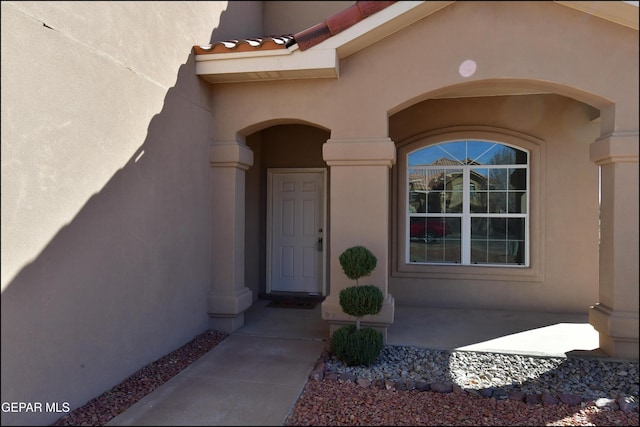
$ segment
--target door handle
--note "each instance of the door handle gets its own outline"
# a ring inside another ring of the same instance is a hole
[[[317,249],[318,251],[322,251],[323,249],[323,239],[324,238],[320,237],[317,242]]]

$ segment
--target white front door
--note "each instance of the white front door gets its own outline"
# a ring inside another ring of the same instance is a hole
[[[267,248],[267,292],[303,292],[313,294],[324,294],[325,253],[324,248],[325,222],[325,199],[326,171],[322,169],[268,169],[268,206],[267,225],[268,229]]]

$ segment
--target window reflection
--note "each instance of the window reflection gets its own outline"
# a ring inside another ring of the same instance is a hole
[[[424,165],[438,166],[447,165],[524,165],[528,164],[528,157],[525,151],[495,142],[476,140],[465,140],[463,141],[454,141],[423,148],[410,154],[408,164],[409,166]]]
[[[417,150],[408,155],[408,183],[409,247],[409,262],[461,263],[463,258],[461,254],[464,246],[467,254],[465,263],[478,264],[514,264],[523,265],[525,261],[525,235],[527,207],[527,194],[528,152],[496,142],[476,140],[446,142]],[[464,237],[461,233],[463,220],[471,234]]]
[[[430,217],[426,218],[411,218],[410,223],[410,234],[409,255],[411,262],[461,263],[461,251],[460,218],[442,217]]]
[[[486,263],[501,263],[524,264],[524,244],[525,240],[524,225],[524,218],[471,218],[471,262],[475,264]]]

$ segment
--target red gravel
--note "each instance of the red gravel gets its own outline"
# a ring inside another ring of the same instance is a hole
[[[187,344],[139,370],[117,386],[90,401],[83,406],[76,409],[56,421],[52,426],[100,426],[104,425],[113,418],[121,413],[204,355],[227,337],[226,333],[214,331],[206,331]]]
[[[383,426],[639,426],[638,412],[613,411],[600,409],[593,405],[581,406],[529,404],[514,400],[499,400],[472,395],[463,391],[447,393],[426,392],[380,388],[375,386],[363,387],[355,383],[325,379],[321,381],[309,380],[284,425],[289,426],[346,426],[350,425]]]

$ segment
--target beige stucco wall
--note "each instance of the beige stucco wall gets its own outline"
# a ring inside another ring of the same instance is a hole
[[[207,86],[195,76],[192,45],[262,30],[261,2],[23,2],[2,2],[2,402],[68,402],[72,410],[113,386],[143,366],[177,348],[207,329],[206,295],[210,279],[208,143],[214,138]],[[3,413],[1,425],[46,425],[63,415],[54,413]]]
[[[420,304],[480,304],[491,307],[583,311],[597,301],[597,204],[598,168],[590,159],[590,143],[611,131],[635,133],[637,146],[638,112],[638,54],[637,31],[551,2],[457,2],[340,61],[340,78],[215,85],[212,90],[213,109],[220,113],[216,118],[217,129],[225,141],[244,136],[243,131],[273,120],[304,120],[331,129],[331,139],[338,142],[382,140],[388,136],[401,140],[415,130],[409,127],[390,132],[390,117],[426,99],[444,97],[459,98],[458,104],[469,110],[486,104],[472,104],[471,98],[495,95],[556,93],[549,105],[537,98],[501,98],[502,107],[493,107],[501,116],[481,117],[485,126],[500,126],[526,133],[543,141],[545,149],[540,178],[549,192],[544,194],[545,207],[540,224],[546,240],[537,261],[542,270],[526,281],[509,287],[505,281],[485,294],[474,287],[471,297],[459,296],[449,288],[440,295],[421,298]],[[408,284],[390,276],[390,293],[397,292],[405,304],[418,294],[418,283]],[[334,232],[344,239],[341,245],[358,244],[370,238],[366,233],[345,229]],[[578,218],[569,228],[582,235],[556,234],[576,213]],[[352,217],[342,223],[359,224],[359,210],[340,208],[340,212],[351,212]],[[338,269],[331,275],[331,287],[344,280]],[[464,111],[467,125],[477,125],[473,112]],[[465,73],[464,61],[473,61],[476,69],[470,75]],[[333,189],[350,185],[349,178],[337,183],[332,172]],[[637,281],[637,270],[632,268],[626,281]],[[576,203],[588,210],[587,216],[573,210]],[[591,122],[595,109],[601,113],[601,122]],[[616,181],[616,185],[634,188],[635,182],[623,183]],[[575,185],[586,193],[568,194]],[[624,292],[634,297],[634,289],[626,284]],[[566,171],[577,176],[563,182]],[[629,233],[638,235],[631,223]],[[241,117],[230,112],[243,110]],[[473,289],[465,282],[463,291]]]
[[[326,18],[331,16],[355,3],[355,1],[264,1],[264,19],[263,23],[264,27],[264,34],[259,35],[279,35],[294,34],[298,32],[311,27],[321,22]]]

